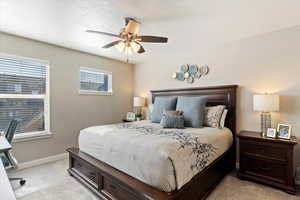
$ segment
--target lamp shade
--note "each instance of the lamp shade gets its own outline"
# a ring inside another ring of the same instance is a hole
[[[254,95],[253,100],[253,105],[254,111],[269,112],[275,111],[279,111],[279,97],[278,95],[262,94],[256,94],[258,95]]]
[[[145,106],[145,98],[141,97],[134,97],[134,99],[133,106],[136,107],[141,107]]]

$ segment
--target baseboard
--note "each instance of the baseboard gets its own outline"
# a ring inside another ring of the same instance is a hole
[[[19,170],[28,168],[44,164],[51,162],[62,160],[68,158],[68,153],[62,153],[64,154],[59,154],[52,156],[47,157],[35,160],[27,162],[20,163],[18,164],[18,168],[15,170]]]

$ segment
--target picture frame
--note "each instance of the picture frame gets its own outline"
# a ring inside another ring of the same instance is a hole
[[[277,126],[277,130],[278,134],[277,137],[283,139],[290,139],[291,137],[291,130],[292,126],[288,124],[278,124]]]
[[[127,112],[126,116],[126,120],[131,121],[135,121],[136,119],[136,114],[133,112]]]
[[[266,137],[267,135],[267,137],[276,138],[276,136],[277,130],[274,128],[268,128],[267,131]]]

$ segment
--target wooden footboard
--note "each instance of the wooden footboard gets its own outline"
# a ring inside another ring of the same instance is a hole
[[[138,180],[82,152],[77,148],[71,148],[67,150],[70,156],[70,166],[68,170],[69,173],[96,194],[100,199],[107,200],[198,200],[205,199],[227,173],[233,169],[234,163],[234,151],[229,151],[215,161],[207,168],[202,171],[197,175],[188,183],[178,191],[174,191],[169,193],[161,191]]]

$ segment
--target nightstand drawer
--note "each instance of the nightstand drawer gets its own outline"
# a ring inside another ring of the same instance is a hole
[[[246,154],[250,154],[254,155],[261,156],[267,159],[272,159],[284,161],[288,161],[287,160],[288,149],[283,146],[277,146],[273,144],[271,145],[267,143],[258,142],[252,141],[248,141],[240,140],[240,144],[241,146],[240,151],[242,155]]]
[[[283,184],[287,183],[286,165],[282,163],[278,162],[271,161],[253,158],[246,156],[245,156],[241,158],[241,164],[240,168],[241,172],[245,173],[246,174],[258,177]]]

